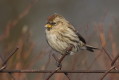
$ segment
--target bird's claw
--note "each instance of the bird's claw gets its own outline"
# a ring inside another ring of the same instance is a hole
[[[60,67],[61,69],[62,65],[62,64],[58,62],[56,62],[57,67]]]

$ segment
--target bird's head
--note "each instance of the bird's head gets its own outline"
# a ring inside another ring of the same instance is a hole
[[[63,26],[61,25],[64,25],[67,21],[64,17],[58,14],[54,14],[50,16],[49,16],[47,20],[47,22],[45,26],[47,29],[48,30],[50,30],[57,27],[58,28]]]

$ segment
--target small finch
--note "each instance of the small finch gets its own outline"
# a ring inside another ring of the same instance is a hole
[[[48,43],[52,48],[58,52],[63,55],[64,54],[66,53],[66,49],[72,46],[73,46],[69,53],[72,55],[73,54],[81,50],[87,50],[93,52],[94,52],[94,49],[98,49],[92,46],[87,45],[85,40],[75,29],[72,25],[73,24],[71,24],[62,16],[58,14],[54,14],[50,16],[49,15],[47,22],[46,26],[45,24],[46,30],[46,38]]]

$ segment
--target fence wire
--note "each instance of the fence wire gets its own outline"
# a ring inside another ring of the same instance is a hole
[[[14,80],[16,79],[13,77],[14,76],[10,74],[15,73],[50,73],[50,74],[47,78],[46,80],[49,80],[52,76],[53,74],[58,73],[64,73],[68,79],[69,80],[70,80],[69,75],[68,77],[68,73],[97,73],[95,74],[103,73],[102,77],[98,80],[103,80],[107,74],[112,73],[110,74],[114,73],[112,74],[116,73],[119,73],[119,70],[117,69],[115,64],[119,57],[119,53],[113,60],[112,58],[112,63],[110,64],[111,66],[109,69],[105,70],[61,70],[62,68],[62,64],[61,63],[67,54],[61,56],[61,57],[59,60],[53,53],[53,56],[58,63],[57,68],[54,70],[46,70],[34,69],[24,70],[20,69],[22,70],[7,69],[6,68],[7,66],[6,65],[9,60],[12,56],[13,55],[15,54],[18,49],[19,48],[14,48],[16,49],[12,50],[6,58],[2,58],[1,56],[1,58],[3,62],[3,64],[1,68],[0,69],[0,73],[9,73],[12,77]],[[107,50],[103,48],[106,54],[108,54]]]

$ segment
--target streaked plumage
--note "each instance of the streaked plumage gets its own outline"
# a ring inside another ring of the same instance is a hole
[[[88,45],[86,45],[86,41],[85,40],[75,29],[63,16],[57,14],[53,14],[53,15],[48,17],[48,21],[45,27],[47,28],[46,31],[46,35],[47,41],[51,47],[62,54],[64,54],[67,48],[73,45],[73,47],[71,51],[70,50],[70,54],[75,53],[81,50],[82,49],[86,49],[92,52],[95,50],[93,49],[98,49]]]

